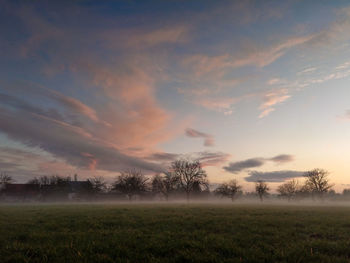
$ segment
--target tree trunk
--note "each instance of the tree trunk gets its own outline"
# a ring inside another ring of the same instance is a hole
[[[186,191],[186,195],[187,203],[189,203],[189,198],[190,200],[189,196],[189,193],[190,192]]]

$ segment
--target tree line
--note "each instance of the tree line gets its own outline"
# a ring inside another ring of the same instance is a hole
[[[168,200],[170,196],[185,197],[188,202],[192,196],[205,196],[210,194],[209,183],[207,178],[207,174],[199,161],[187,160],[177,160],[172,162],[168,170],[162,173],[157,174],[150,178],[137,169],[130,169],[120,173],[112,184],[108,184],[103,177],[94,177],[88,179],[81,190],[86,194],[98,194],[110,192],[114,192],[126,196],[128,200],[132,200],[136,196],[156,195],[163,199]],[[329,173],[325,170],[321,169],[315,169],[304,173],[305,181],[303,184],[294,179],[283,183],[277,187],[278,196],[289,201],[309,197],[316,199],[323,200],[325,194],[334,192],[328,178]],[[32,179],[27,182],[28,184],[42,186],[50,186],[49,191],[60,191],[71,182],[71,177],[53,176],[43,176],[41,177]],[[223,198],[228,198],[233,201],[243,195],[242,186],[234,179],[228,182],[225,182],[217,186],[212,193],[216,196]],[[270,193],[270,188],[268,184],[262,180],[255,181],[255,193],[245,193],[245,197],[256,195],[262,202]],[[6,185],[13,182],[12,176],[2,173],[0,176],[0,189],[4,189]],[[344,194],[350,194],[350,190],[345,189]]]
[[[316,168],[310,171],[305,172],[304,176],[306,180],[305,180],[304,184],[300,184],[298,180],[294,179],[285,182],[278,186],[277,191],[280,197],[289,201],[309,197],[313,199],[318,199],[323,200],[327,193],[336,193],[331,189],[333,186],[329,181],[328,177],[329,173],[325,170]],[[238,184],[237,180],[231,180],[230,182],[224,183],[217,188],[214,192],[219,195],[223,196],[228,197],[233,201],[236,197],[242,194],[242,187]],[[255,191],[260,200],[263,201],[265,197],[269,194],[270,189],[267,183],[259,179],[255,184]],[[347,194],[349,192],[350,195],[350,189],[345,189],[343,193]]]

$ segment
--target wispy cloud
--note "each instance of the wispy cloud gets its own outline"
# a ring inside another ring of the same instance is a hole
[[[350,61],[348,61],[336,67],[335,70],[341,70],[348,69],[350,66]]]
[[[201,132],[197,130],[191,128],[187,128],[185,131],[185,133],[188,137],[195,138],[203,138],[204,140],[204,146],[214,146],[214,139],[213,135]]]
[[[267,182],[282,182],[293,178],[302,177],[304,176],[305,172],[300,171],[296,171],[285,170],[281,171],[263,172],[253,171],[249,172],[249,176],[244,179],[248,182],[257,182],[255,181],[261,180]]]
[[[207,98],[198,99],[195,103],[207,109],[216,111],[221,112],[222,112],[226,115],[231,115],[233,112],[233,105],[239,101],[241,99],[237,98],[210,98],[209,97]]]
[[[151,53],[153,48],[167,47],[169,44],[184,43],[188,41],[188,26],[181,24],[134,26],[129,28],[113,27],[91,27],[87,35],[78,24],[68,27],[47,18],[28,5],[24,5],[18,9],[9,10],[14,19],[21,23],[26,34],[19,48],[22,60],[35,57],[43,72],[53,76],[68,72],[79,86],[86,102],[68,94],[67,89],[60,90],[31,83],[1,83],[0,106],[0,131],[8,135],[8,137],[29,147],[37,147],[72,166],[84,169],[92,169],[118,172],[128,167],[134,167],[147,171],[161,171],[161,163],[142,159],[147,153],[155,152],[159,143],[166,141],[183,132],[187,121],[172,123],[172,114],[158,104],[156,92],[160,64],[154,63],[155,55]],[[83,20],[91,20],[91,9],[81,7],[79,17]],[[67,24],[72,23],[70,13],[64,8],[57,11],[67,18]],[[207,145],[213,144],[209,136],[206,140]],[[107,23],[109,19],[101,19],[101,24]],[[130,150],[138,147],[138,151]],[[98,42],[99,48],[95,48]]]
[[[200,53],[184,57],[182,65],[186,71],[197,83],[193,86],[198,86],[201,91],[216,90],[218,94],[206,93],[197,94],[193,102],[208,109],[218,111],[228,115],[232,113],[232,107],[236,102],[236,98],[241,96],[224,96],[220,97],[219,94],[223,87],[219,83],[223,83],[226,79],[227,75],[232,74],[242,68],[249,67],[263,68],[270,65],[289,52],[298,48],[311,49],[315,51],[329,46],[333,43],[346,39],[344,32],[347,32],[350,27],[350,15],[349,8],[344,8],[337,11],[337,16],[335,20],[321,30],[300,35],[285,35],[266,46],[260,45],[251,40],[246,40],[242,48],[238,45],[230,52],[223,52],[217,51],[210,54]],[[301,80],[290,82],[288,80],[279,78],[272,78],[267,81],[267,85],[273,85],[282,87],[281,89],[273,91],[268,91],[263,96],[264,102],[260,107],[261,112],[259,116],[261,118],[265,117],[275,110],[277,104],[281,104],[291,96],[291,90],[298,90],[314,84],[319,84],[331,80],[345,78],[350,75],[349,67],[349,63],[345,62],[335,68],[335,72],[327,74],[321,77],[311,78],[311,75],[317,71],[319,74],[319,68],[315,66],[309,67],[305,67],[296,74],[299,78],[308,77],[308,80]],[[239,81],[226,88],[229,89],[233,87],[239,86]],[[203,88],[209,86],[210,88]]]
[[[187,57],[183,60],[182,66],[186,69],[185,76],[190,74],[192,83],[195,87],[188,90],[182,89],[178,90],[183,94],[190,97],[190,101],[205,108],[224,113],[226,116],[232,114],[234,105],[249,98],[262,96],[264,102],[260,106],[261,111],[259,118],[265,117],[275,110],[274,106],[282,103],[290,97],[288,88],[278,88],[261,92],[248,93],[234,96],[220,95],[224,92],[237,86],[244,82],[252,80],[252,77],[231,79],[230,82],[226,79],[227,75],[232,74],[241,68],[250,67],[262,68],[271,64],[284,55],[293,48],[306,44],[314,38],[317,34],[310,34],[304,36],[286,37],[267,47],[258,46],[253,42],[246,44],[242,50],[238,50],[237,53],[228,53],[209,56],[205,54],[198,54]],[[279,78],[271,78],[266,84],[270,86],[281,86],[289,84],[287,80]],[[204,88],[210,85],[210,88]],[[186,81],[189,78],[185,77]]]
[[[4,172],[10,175],[18,182],[24,182],[29,179],[35,176],[47,175],[48,174],[58,173],[67,175],[72,174],[73,169],[71,166],[68,172],[66,169],[49,170],[45,169],[45,164],[53,162],[51,156],[44,156],[40,153],[36,153],[33,149],[25,149],[9,147],[0,147],[0,162],[1,172]]]
[[[269,80],[268,80],[267,84],[270,85],[278,85],[285,84],[286,82],[286,80],[278,78],[273,78]]]
[[[282,155],[278,155],[274,157],[267,159],[268,160],[278,163],[285,163],[290,162],[294,160],[294,156],[292,155],[284,154],[280,154]]]
[[[299,45],[306,43],[311,40],[315,35],[310,35],[285,38],[279,42],[274,44],[271,46],[263,48],[257,48],[253,42],[245,46],[246,47],[236,54],[222,54],[214,56],[208,56],[203,54],[199,54],[188,57],[184,60],[184,65],[192,69],[192,72],[194,72],[195,76],[205,76],[209,74],[223,74],[226,70],[249,66],[262,67],[269,65],[285,54],[290,49]]]
[[[15,13],[24,23],[29,36],[23,45],[26,56],[36,56],[40,60],[40,54],[45,54],[46,58],[43,63],[43,70],[49,70],[54,74],[61,73],[67,71],[73,75],[74,79],[82,84],[82,93],[88,94],[87,99],[93,97],[101,101],[92,105],[53,89],[39,86],[32,87],[27,83],[20,89],[24,96],[29,96],[29,90],[39,97],[53,101],[56,105],[46,109],[46,100],[35,107],[52,115],[57,112],[57,119],[60,115],[60,121],[68,123],[72,126],[77,126],[92,136],[108,145],[126,153],[129,148],[138,147],[147,152],[153,151],[159,143],[163,142],[182,132],[184,128],[184,123],[171,123],[172,114],[159,105],[156,97],[158,65],[151,66],[149,51],[145,51],[159,45],[187,41],[187,27],[183,25],[155,26],[146,29],[141,27],[132,27],[129,31],[123,29],[123,34],[116,34],[118,30],[107,28],[100,30],[93,28],[89,31],[94,37],[83,34],[79,26],[69,28],[58,25],[42,16],[33,9],[26,7]],[[81,8],[81,17],[88,18],[88,10]],[[112,38],[124,45],[112,45]],[[88,123],[81,117],[86,117],[97,124]],[[95,42],[101,43],[101,49],[95,49]],[[100,53],[110,53],[107,58]],[[130,51],[131,47],[141,51]],[[139,34],[131,34],[137,30]],[[56,52],[50,52],[53,47]],[[82,40],[85,45],[80,45]]]
[[[260,158],[251,158],[253,159],[249,159],[242,161],[230,163],[229,164],[228,166],[223,167],[224,169],[225,170],[232,173],[237,173],[243,170],[250,168],[254,168],[259,167],[264,165],[265,161],[264,159]]]
[[[297,75],[299,75],[311,73],[317,70],[317,68],[315,67],[308,67],[298,72]]]
[[[56,158],[49,154],[45,153],[37,148],[21,147],[16,148],[12,147],[0,147],[0,162],[1,172],[5,172],[14,178],[17,183],[24,183],[33,178],[45,175],[56,175],[71,176],[74,174],[78,174],[80,179],[88,178],[97,174],[103,175],[107,178],[113,177],[110,173],[93,170],[85,169],[81,167],[72,166],[63,160]]]
[[[192,158],[197,159],[201,162],[203,166],[217,166],[222,164],[223,163],[227,162],[227,161],[230,156],[231,155],[226,153],[220,152],[211,152],[205,151],[203,152],[199,152],[191,154]]]
[[[147,162],[135,157],[124,154],[117,149],[102,141],[101,138],[97,138],[83,129],[49,117],[32,112],[24,111],[19,109],[13,110],[14,109],[1,108],[0,117],[0,130],[5,133],[11,138],[24,144],[29,147],[36,147],[50,153],[54,156],[62,159],[74,166],[88,169],[92,168],[110,171],[120,171],[129,167],[136,167],[148,171],[160,171],[161,167],[156,164]]]
[[[271,161],[276,163],[279,164],[290,162],[294,160],[294,156],[285,154],[281,154],[270,158],[253,158],[241,161],[236,162],[232,162],[227,166],[223,167],[223,169],[229,172],[234,173],[238,173],[242,171],[250,168],[254,168],[263,166],[267,161]]]
[[[288,95],[288,90],[286,89],[277,89],[269,91],[263,95],[263,102],[260,106],[259,108],[261,111],[259,118],[263,118],[270,114],[271,112],[275,110],[275,105],[280,104],[289,98],[290,98],[290,95]]]
[[[97,114],[96,110],[83,103],[77,99],[65,95],[57,91],[50,89],[46,88],[42,86],[27,82],[17,82],[15,83],[2,83],[1,86],[5,90],[5,87],[11,87],[5,91],[11,95],[1,94],[3,97],[7,95],[9,100],[7,103],[11,100],[13,104],[16,99],[17,106],[20,107],[20,105],[28,107],[30,105],[24,102],[20,103],[19,100],[14,97],[14,95],[19,94],[23,94],[29,98],[37,97],[41,99],[48,100],[48,99],[53,103],[59,104],[61,106],[68,112],[71,114],[77,114],[86,117],[95,122],[99,122],[99,118]],[[6,103],[7,100],[2,100],[2,103]]]

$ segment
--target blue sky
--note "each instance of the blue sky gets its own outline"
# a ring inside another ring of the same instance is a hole
[[[350,6],[347,1],[78,1],[34,2],[18,1],[1,1],[0,20],[0,145],[0,170],[13,175],[19,183],[35,176],[50,174],[78,174],[83,178],[98,174],[112,179],[121,171],[132,166],[150,174],[164,170],[172,160],[189,155],[202,161],[212,182],[221,182],[235,177],[249,190],[253,185],[249,178],[253,175],[269,181],[273,187],[286,179],[297,177],[304,171],[318,167],[329,170],[336,189],[340,191],[350,183],[349,146],[350,116],[349,87],[350,65],[349,37],[350,23]]]

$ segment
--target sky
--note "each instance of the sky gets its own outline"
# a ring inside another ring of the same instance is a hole
[[[164,171],[172,161],[181,158],[199,159],[207,172],[210,182],[215,183],[236,179],[248,190],[253,190],[255,180],[266,180],[274,190],[278,184],[292,178],[302,179],[304,172],[316,168],[326,169],[336,192],[350,186],[350,1],[100,1],[0,1],[0,170],[14,177],[18,183],[37,176],[57,174],[70,175],[77,173],[80,179],[98,175],[112,181],[121,171],[131,168],[141,169],[147,176]]]

